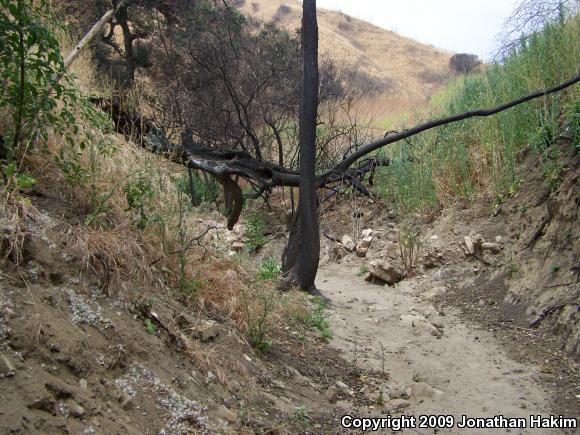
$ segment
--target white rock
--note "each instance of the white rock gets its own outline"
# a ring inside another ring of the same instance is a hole
[[[215,338],[219,335],[219,327],[217,322],[209,320],[203,320],[194,326],[193,329],[192,335],[199,339],[203,342],[207,342]]]
[[[368,237],[372,235],[373,231],[372,229],[364,229],[361,234],[363,239]]]
[[[369,270],[370,274],[380,279],[388,284],[392,285],[401,281],[404,276],[402,272],[388,262],[384,261],[371,261],[369,264]]]
[[[350,236],[346,235],[344,235],[341,240],[342,245],[349,251],[354,251],[356,247],[355,243],[354,242]]]
[[[472,240],[470,236],[465,236],[464,239],[465,244],[469,253],[472,254],[476,253],[475,252],[475,248]]]
[[[343,394],[350,394],[350,390],[351,391],[348,385],[341,381],[337,381],[335,385]]]
[[[501,252],[501,247],[499,244],[495,243],[487,242],[485,242],[481,244],[482,251],[483,250],[492,252],[493,254],[497,254]]]
[[[408,385],[410,392],[409,396],[413,397],[418,400],[425,399],[429,399],[437,397],[443,397],[443,392],[439,390],[434,388],[428,384],[423,382],[415,382]]]

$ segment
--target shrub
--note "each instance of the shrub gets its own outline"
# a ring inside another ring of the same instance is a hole
[[[248,239],[248,245],[251,251],[256,251],[266,244],[266,237],[264,233],[265,227],[265,221],[258,213],[254,212],[248,218],[246,222],[247,232],[246,230],[246,235]]]
[[[381,152],[392,161],[391,166],[377,169],[376,184],[377,193],[388,200],[403,215],[434,206],[439,202],[453,202],[458,198],[471,198],[477,194],[485,194],[491,197],[504,198],[516,192],[520,182],[517,159],[523,149],[529,145],[542,160],[546,180],[554,190],[561,180],[561,167],[553,141],[564,133],[578,143],[578,87],[572,87],[563,92],[526,103],[488,118],[471,119],[437,128],[417,135],[411,141],[395,144]],[[577,61],[580,55],[580,15],[563,22],[547,24],[542,31],[522,42],[518,49],[500,63],[487,66],[482,72],[458,77],[433,99],[436,113],[432,117],[441,117],[481,108],[490,108],[519,97],[537,89],[553,86],[577,74]]]
[[[468,74],[476,71],[481,66],[481,62],[476,54],[472,54],[464,53],[460,53],[452,56],[449,61],[449,65],[451,70],[458,74]]]
[[[258,277],[263,280],[273,280],[277,277],[281,270],[281,266],[279,262],[274,258],[270,257],[261,262],[259,266],[258,273]]]
[[[243,305],[246,331],[251,344],[259,353],[265,353],[271,348],[272,342],[266,338],[271,328],[271,317],[274,306],[274,299],[271,294],[264,292],[258,292],[255,296],[255,301],[249,300],[247,295],[244,295]]]

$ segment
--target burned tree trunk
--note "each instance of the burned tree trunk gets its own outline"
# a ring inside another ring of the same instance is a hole
[[[286,285],[297,285],[304,290],[315,291],[315,279],[318,268],[320,245],[317,204],[316,149],[315,151],[319,77],[318,70],[318,31],[315,0],[304,0],[303,5],[302,32],[302,43],[303,65],[301,100],[299,118],[299,142],[300,160],[299,201],[297,211],[292,226],[288,243],[283,254],[283,271]]]

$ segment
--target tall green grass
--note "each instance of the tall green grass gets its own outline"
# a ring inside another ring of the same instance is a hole
[[[558,162],[555,147],[551,147],[554,139],[564,132],[578,140],[578,130],[580,86],[576,85],[564,92],[532,101],[488,118],[475,118],[435,129],[381,151],[392,159],[391,166],[381,169],[378,176],[377,191],[403,213],[417,211],[441,201],[445,203],[460,198],[472,198],[476,195],[494,195],[497,199],[516,191],[519,181],[517,158],[520,151],[529,146],[544,160],[546,181],[557,186],[561,167]],[[481,73],[457,78],[433,99],[433,117],[440,117],[479,108],[489,108],[514,99],[537,89],[553,86],[578,74],[580,67],[580,15],[561,23],[548,23],[543,30],[530,38],[501,63],[489,65]]]

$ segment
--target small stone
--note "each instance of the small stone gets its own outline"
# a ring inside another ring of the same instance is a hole
[[[329,387],[325,394],[325,398],[331,403],[335,403],[337,401],[338,397],[338,391],[336,387],[337,386],[332,386],[330,387]]]
[[[231,425],[239,425],[239,420],[237,414],[230,410],[224,406],[221,406],[214,411],[211,411],[210,414],[215,418],[223,421]]]
[[[343,258],[344,256],[348,254],[348,252],[345,247],[341,244],[339,243],[335,243],[332,249],[331,253],[331,257],[335,260],[339,260]]]
[[[465,244],[469,253],[473,255],[475,252],[475,248],[472,240],[470,236],[465,236],[464,239]]]
[[[15,376],[16,372],[16,369],[9,357],[2,353],[1,355],[0,353],[0,378],[10,377]]]
[[[285,389],[287,388],[285,384],[282,381],[278,380],[273,380],[272,382],[272,386],[279,389]]]
[[[32,409],[40,410],[51,414],[56,416],[56,404],[55,400],[51,397],[46,396],[42,398],[35,400],[26,407]]]
[[[413,404],[409,401],[404,399],[393,399],[386,404],[383,409],[383,412],[388,414],[389,413],[402,409],[407,408]]]
[[[207,342],[216,338],[219,334],[219,327],[217,322],[208,320],[202,320],[194,326],[192,335],[196,338],[200,339],[203,342]]]
[[[67,403],[69,409],[70,415],[77,418],[81,418],[83,417],[85,413],[85,409],[76,402],[73,400],[69,400]]]
[[[123,410],[128,410],[132,408],[134,404],[133,401],[133,397],[125,392],[121,392],[119,396],[118,400]]]
[[[337,381],[335,385],[337,389],[341,391],[344,394],[350,394],[350,389],[348,385],[341,381]]]
[[[238,253],[243,251],[245,247],[245,244],[241,242],[234,242],[231,247],[234,252]]]
[[[72,397],[73,393],[65,386],[61,384],[60,386],[59,384],[52,382],[48,383],[46,383],[45,386],[46,390],[52,394],[56,399],[67,399],[71,397]]]
[[[399,257],[401,253],[401,248],[399,243],[392,242],[388,242],[385,246],[386,256],[392,259],[395,259]]]
[[[486,242],[481,244],[481,246],[482,250],[491,252],[494,254],[499,254],[501,251],[501,246],[496,243]]]
[[[385,261],[371,261],[369,264],[369,272],[376,277],[390,285],[400,282],[404,276],[402,272],[395,267],[389,263]]]
[[[361,234],[363,239],[366,238],[370,237],[372,235],[373,231],[372,229],[364,229]]]
[[[479,246],[483,244],[481,243],[485,243],[485,240],[481,234],[477,234],[473,236],[471,238],[474,245]]]
[[[208,371],[208,372],[206,376],[206,384],[208,384],[214,381],[216,377],[215,376],[212,371]]]
[[[354,242],[350,236],[346,235],[344,235],[341,240],[342,245],[349,251],[354,251],[356,247],[355,243]]]
[[[87,390],[88,388],[88,384],[86,379],[80,379],[79,382],[80,387],[84,390]]]
[[[443,392],[434,388],[428,384],[423,382],[416,382],[409,385],[410,391],[409,395],[417,399],[423,399],[430,398],[439,397],[443,396]]]

